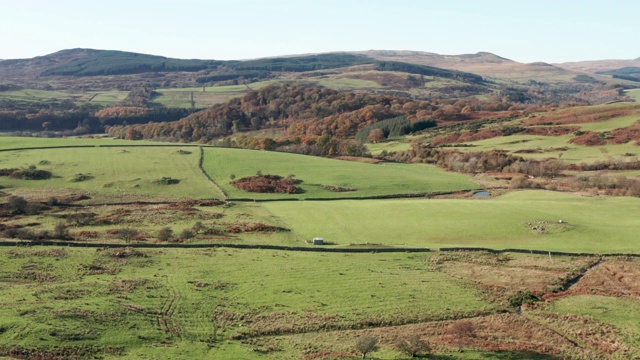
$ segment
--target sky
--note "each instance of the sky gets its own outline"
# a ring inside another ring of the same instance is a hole
[[[118,50],[181,58],[216,59],[225,60],[340,51],[381,50],[411,50],[453,55],[484,51],[524,63],[539,61],[554,63],[573,61],[611,59],[634,59],[640,57],[640,1],[636,0],[465,0],[242,0],[0,0],[0,59],[29,58],[72,48],[84,48]]]

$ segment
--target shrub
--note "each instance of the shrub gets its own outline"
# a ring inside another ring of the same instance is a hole
[[[180,234],[179,238],[182,240],[187,240],[195,237],[196,236],[192,229],[184,229]]]
[[[259,175],[257,176],[251,176],[232,181],[231,185],[241,190],[260,193],[283,193],[292,194],[300,192],[300,189],[295,185],[300,181],[293,178],[286,178],[276,175]]]
[[[155,184],[166,185],[170,185],[177,184],[181,181],[178,179],[174,179],[170,177],[163,177],[160,179],[158,179],[154,181]]]
[[[172,229],[168,227],[163,227],[165,228],[160,229],[157,236],[158,240],[163,241],[168,241],[172,239],[173,237],[173,231]]]

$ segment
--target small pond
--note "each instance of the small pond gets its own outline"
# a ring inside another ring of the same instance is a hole
[[[480,191],[472,194],[472,197],[476,197],[474,198],[481,197],[489,197],[492,195],[489,192],[485,191]]]

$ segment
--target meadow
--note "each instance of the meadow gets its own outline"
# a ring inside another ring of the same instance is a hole
[[[17,101],[21,102],[40,103],[44,102],[69,100],[74,102],[78,105],[87,102],[103,105],[109,105],[117,103],[126,98],[128,92],[115,90],[101,91],[72,92],[64,91],[30,89],[15,90],[0,92],[0,100]]]
[[[18,347],[83,353],[87,356],[166,359],[173,358],[265,358],[265,353],[252,351],[253,345],[228,340],[286,333],[304,333],[321,329],[358,329],[370,323],[400,323],[448,318],[451,312],[468,313],[493,310],[496,306],[481,299],[479,292],[461,280],[427,269],[428,255],[323,254],[267,251],[209,250],[144,250],[37,248],[1,248],[0,290],[3,294],[0,309],[0,350]],[[269,358],[298,358],[299,352],[273,351]]]
[[[633,198],[597,198],[543,191],[518,191],[490,199],[374,200],[364,201],[269,203],[262,204],[290,228],[304,238],[320,236],[341,246],[358,245],[370,245],[420,247],[436,248],[443,247],[484,247],[500,249],[511,248],[600,253],[623,252],[639,252],[640,245],[635,235],[637,223],[635,215],[640,209],[640,200]]]
[[[386,163],[382,164],[370,164],[361,162],[340,160],[292,154],[272,152],[235,149],[213,148],[204,148],[203,168],[214,181],[221,186],[230,198],[278,199],[332,198],[416,194],[476,189],[480,186],[471,182],[469,176],[447,172],[434,166],[413,164]],[[231,180],[255,175],[258,171],[264,174],[279,175],[283,177],[293,175],[302,182],[299,185],[303,192],[299,194],[270,194],[250,193],[235,188],[229,184]],[[323,189],[322,186],[337,186],[356,189],[356,191],[337,192]]]
[[[153,196],[157,198],[219,198],[223,195],[202,173],[198,167],[199,152],[198,148],[190,147],[108,147],[62,148],[27,150],[17,150],[4,152],[0,164],[1,168],[26,168],[33,165],[39,169],[51,171],[52,178],[45,180],[24,180],[5,177],[0,180],[2,185],[7,188],[14,188],[24,192],[41,191],[52,191],[51,196],[55,195],[55,189],[71,189],[83,191],[91,196],[99,194],[109,195],[115,198],[122,198],[140,196]],[[176,184],[166,185],[157,183],[164,177],[169,177],[176,180]]]

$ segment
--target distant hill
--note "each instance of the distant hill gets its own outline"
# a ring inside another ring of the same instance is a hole
[[[630,66],[612,70],[597,72],[600,74],[604,74],[614,76],[612,77],[617,78],[631,81],[640,82],[640,67],[636,66]]]
[[[487,52],[480,52],[473,54],[451,55],[442,55],[428,52],[408,51],[371,50],[353,53],[365,55],[380,61],[397,61],[454,70],[481,75],[481,76],[525,81],[534,78],[538,81],[564,81],[571,76],[571,71],[543,63],[524,64]]]
[[[65,76],[81,76],[112,75],[135,74],[145,72],[197,71],[216,67],[230,62],[210,60],[189,60],[175,59],[158,56],[119,51],[103,50],[97,50],[86,55],[67,62],[59,66],[47,69],[40,74],[42,76],[50,76],[54,75]]]
[[[614,59],[606,60],[584,61],[574,62],[569,62],[554,64],[559,67],[569,70],[590,73],[599,73],[626,67],[640,67],[640,58],[636,59],[630,60],[618,60]]]

